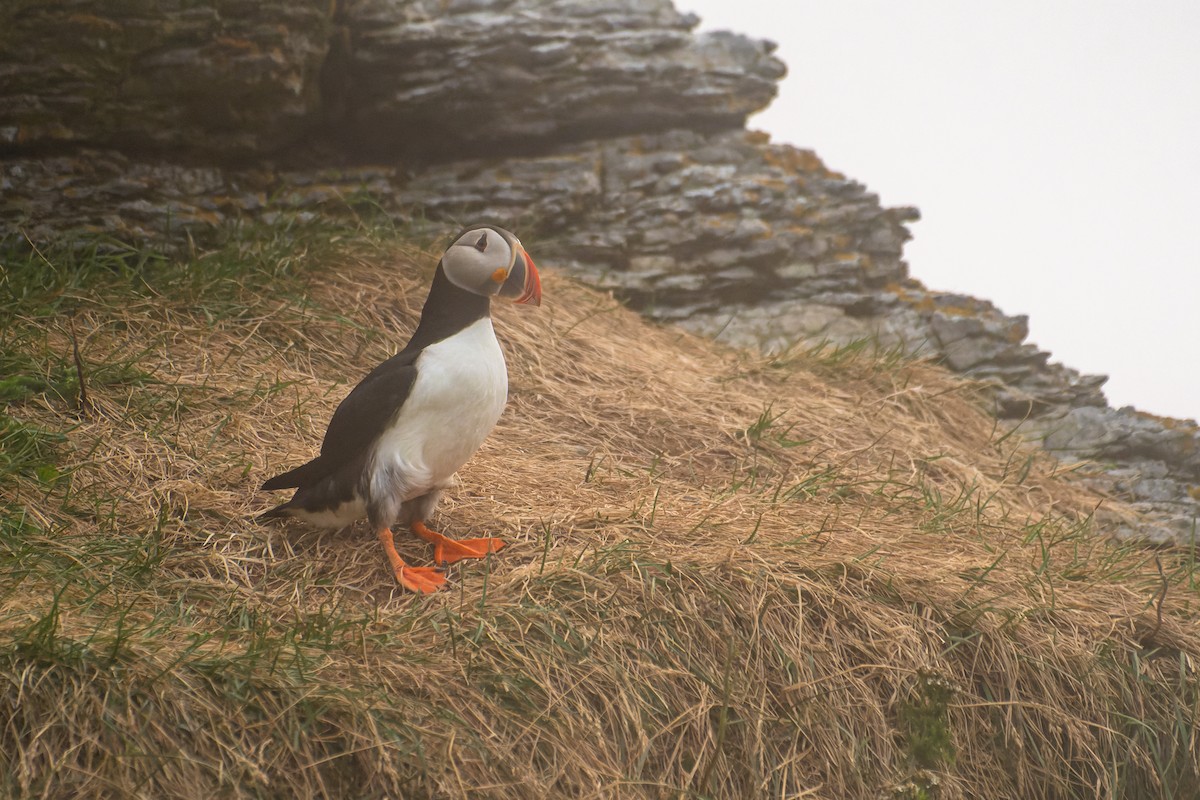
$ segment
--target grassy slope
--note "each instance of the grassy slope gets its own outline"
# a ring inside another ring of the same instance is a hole
[[[176,266],[127,255],[9,260],[0,293],[0,581],[0,792],[23,796],[878,797],[1184,796],[1198,791],[1199,635],[1195,565],[1184,552],[1156,554],[1113,548],[1094,536],[1088,516],[1101,498],[995,431],[963,383],[938,369],[849,349],[765,360],[647,324],[603,296],[548,273],[542,310],[496,309],[513,385],[508,412],[435,520],[449,535],[498,534],[512,543],[498,558],[451,570],[451,590],[426,599],[399,592],[371,535],[358,527],[334,535],[249,521],[276,499],[255,491],[265,477],[312,456],[333,407],[360,375],[401,345],[414,323],[435,254],[358,231],[295,242],[285,228],[247,232],[223,250]],[[88,399],[81,407],[70,329],[78,341]],[[426,564],[428,546],[401,536],[409,560]]]

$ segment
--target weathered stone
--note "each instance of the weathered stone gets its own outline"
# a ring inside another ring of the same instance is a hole
[[[542,249],[549,257],[568,259],[593,275],[616,269],[630,274],[603,278],[603,285],[622,289],[626,299],[662,318],[678,318],[677,307],[711,304],[712,298],[697,297],[727,287],[725,302],[764,300],[783,291],[797,297],[816,292],[842,291],[848,304],[860,303],[862,296],[853,292],[868,260],[893,280],[905,275],[899,251],[869,256],[859,249],[861,239],[880,225],[894,229],[891,240],[901,242],[911,209],[894,214],[863,202],[866,192],[859,185],[836,180],[837,195],[808,189],[803,196],[776,189],[781,186],[821,185],[830,174],[813,155],[769,144],[760,136],[738,132],[707,134],[677,131],[564,146],[547,156],[511,157],[499,163],[484,159],[425,167],[403,187],[404,202],[423,206],[428,216],[534,218],[556,234]],[[875,227],[823,229],[797,221],[813,210],[847,201],[863,212]],[[842,255],[825,263],[823,283],[804,279],[807,271],[794,269],[796,253],[829,252],[835,249]],[[659,280],[668,263],[672,274],[711,275],[707,283],[693,276]],[[695,153],[703,153],[706,164],[696,165]],[[737,160],[718,164],[719,155]]]
[[[991,340],[984,338],[965,338],[948,345],[943,345],[944,362],[953,370],[966,373],[991,361],[996,357],[999,347]]]
[[[712,337],[731,346],[762,350],[769,353],[781,352],[805,340],[841,343],[870,337],[872,332],[868,324],[846,316],[842,309],[813,303],[787,302],[760,304],[752,307],[740,306],[726,306],[713,310],[695,312],[679,322],[682,326],[698,334]]]
[[[102,146],[131,152],[151,149],[180,155],[203,154],[223,159],[275,151],[302,138],[319,120],[318,74],[326,53],[330,27],[330,4],[319,0],[243,2],[239,0],[213,0],[201,6],[163,2],[72,0],[56,3],[14,0],[0,9],[0,147],[16,151],[67,146]]]
[[[972,316],[953,316],[940,312],[935,312],[930,317],[930,326],[941,344],[945,347],[967,338],[981,336],[984,332],[983,320]]]
[[[1111,408],[1080,407],[1070,409],[1062,416],[1046,419],[1037,424],[1036,429],[1041,431],[1041,440],[1044,447],[1051,452],[1070,459],[1093,459],[1099,457],[1108,449],[1127,438],[1128,433],[1120,428],[1115,418],[1117,413]]]
[[[816,266],[811,262],[788,263],[780,266],[775,269],[776,276],[781,280],[787,282],[796,282],[815,277],[816,275]]]
[[[1129,505],[1138,513],[1137,524],[1118,523],[1113,532],[1116,537],[1147,543],[1153,545],[1183,545],[1193,547],[1200,543],[1200,527],[1196,513],[1179,514],[1161,510],[1154,504],[1133,502]]]
[[[1084,406],[1071,409],[1060,415],[1049,416],[1032,424],[1031,429],[1039,435],[1047,449],[1060,452],[1072,458],[1109,459],[1140,463],[1158,462],[1170,464],[1171,474],[1195,482],[1200,482],[1200,431],[1193,422],[1165,420],[1141,413],[1130,407],[1117,408]]]
[[[667,128],[740,128],[748,115],[768,105],[786,68],[771,53],[774,46],[729,33],[690,34],[698,18],[678,13],[669,0],[569,0],[447,4],[438,0],[374,0],[349,5],[345,18],[353,50],[343,61],[347,117],[342,139],[356,150],[438,157],[468,153],[530,152],[558,142],[605,138]]]
[[[629,268],[632,273],[653,277],[663,274],[673,272],[677,269],[677,263],[674,258],[664,255],[633,256],[629,261]]]

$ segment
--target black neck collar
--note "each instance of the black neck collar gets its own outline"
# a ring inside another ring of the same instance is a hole
[[[453,284],[446,276],[439,262],[429,294],[425,302],[418,326],[405,350],[421,349],[452,336],[480,319],[490,317],[490,298],[472,293]]]

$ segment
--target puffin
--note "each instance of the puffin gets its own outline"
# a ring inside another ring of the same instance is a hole
[[[393,528],[405,526],[415,535],[434,544],[436,565],[484,557],[506,545],[500,538],[450,539],[425,525],[445,489],[454,484],[454,475],[483,443],[506,407],[508,382],[506,363],[492,325],[490,306],[493,296],[536,307],[541,304],[541,284],[537,268],[514,233],[481,223],[461,232],[441,257],[417,326],[405,348],[373,369],[341,402],[331,418],[317,458],[266,481],[262,490],[296,489],[291,499],[259,515],[258,519],[294,518],[325,529],[343,528],[365,516],[382,546],[397,581],[407,590],[424,594],[437,591],[447,580],[439,568],[408,566],[396,551]]]

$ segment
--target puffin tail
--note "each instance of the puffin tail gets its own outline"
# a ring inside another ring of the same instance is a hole
[[[293,515],[289,512],[293,501],[289,501],[259,514],[254,517],[255,521],[260,522],[265,522],[274,519],[290,518]]]
[[[325,467],[319,455],[317,458],[305,464],[267,480],[262,486],[262,490],[273,490],[299,487],[303,484],[309,483],[325,474]]]

